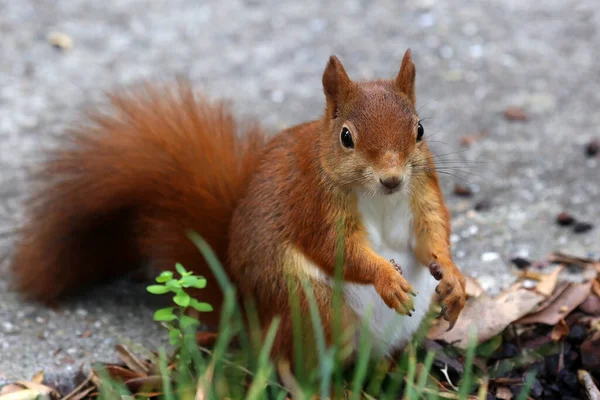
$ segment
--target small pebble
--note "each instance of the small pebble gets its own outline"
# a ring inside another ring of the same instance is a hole
[[[527,279],[522,282],[522,286],[527,289],[532,289],[536,287],[537,286],[537,282],[535,280],[529,279]]]
[[[524,258],[520,257],[516,257],[512,259],[511,258],[511,263],[513,263],[517,268],[522,269],[529,267],[531,264],[532,263],[528,260]]]
[[[486,262],[490,262],[496,260],[500,258],[500,255],[496,252],[486,252],[481,255],[481,261]]]
[[[15,325],[8,321],[4,321],[0,326],[1,329],[3,333],[10,334],[20,333],[19,332],[19,328]]]
[[[504,112],[504,116],[507,120],[514,121],[525,121],[529,118],[528,117],[524,110],[518,107],[511,106],[506,108]]]
[[[454,194],[461,197],[470,197],[474,194],[473,193],[472,189],[468,186],[463,184],[456,184],[454,188]]]
[[[475,204],[474,209],[479,212],[486,211],[488,211],[491,207],[491,203],[488,199],[485,199],[481,200]]]
[[[61,50],[70,50],[73,46],[73,40],[67,35],[63,33],[57,32],[51,32],[47,38],[50,44],[54,47]]]
[[[79,316],[83,317],[87,316],[88,313],[87,310],[80,308],[76,310],[76,314]]]
[[[588,143],[586,147],[586,155],[589,157],[593,157],[597,155],[600,151],[600,139],[594,139]]]
[[[575,222],[575,218],[571,215],[566,212],[561,212],[556,218],[556,223],[561,226],[567,226],[571,225]]]
[[[583,222],[578,222],[574,225],[573,230],[573,232],[578,234],[583,233],[590,231],[593,227],[593,225],[589,223]]]

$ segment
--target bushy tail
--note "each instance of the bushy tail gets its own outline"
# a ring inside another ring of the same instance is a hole
[[[145,84],[137,89],[110,95],[111,108],[109,113],[93,112],[88,123],[68,133],[70,145],[52,153],[48,161],[44,163],[38,176],[42,181],[42,187],[34,193],[27,205],[27,216],[13,261],[13,269],[18,287],[23,293],[41,301],[50,302],[91,284],[120,276],[150,261],[160,269],[171,269],[179,261],[188,269],[204,275],[210,275],[203,262],[203,257],[186,236],[186,231],[191,228],[206,239],[223,262],[226,258],[229,225],[236,203],[246,190],[250,176],[256,167],[266,139],[257,124],[240,127],[223,103],[211,103],[195,95],[187,82],[181,81],[175,86]]]

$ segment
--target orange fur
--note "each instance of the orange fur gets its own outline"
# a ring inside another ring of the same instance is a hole
[[[338,59],[332,56],[322,77],[327,104],[322,118],[283,131],[268,141],[258,126],[250,125],[237,137],[239,126],[222,103],[212,104],[194,95],[188,84],[182,81],[174,92],[168,87],[145,85],[141,90],[111,96],[114,115],[92,114],[92,125],[71,132],[74,146],[57,151],[42,167],[41,177],[47,180],[33,198],[13,266],[19,289],[35,298],[49,302],[92,283],[116,277],[148,260],[158,269],[172,269],[176,262],[213,280],[199,252],[185,236],[186,229],[194,229],[214,248],[242,298],[251,301],[257,308],[263,333],[276,315],[282,320],[273,348],[273,354],[292,359],[292,327],[288,288],[298,293],[301,313],[308,316],[309,303],[299,284],[304,276],[311,281],[328,343],[333,340],[332,288],[313,275],[315,270],[331,278],[335,266],[336,226],[342,220],[345,249],[344,281],[373,285],[387,305],[406,315],[412,311],[411,286],[388,261],[371,249],[357,204],[357,192],[380,192],[379,177],[400,177],[412,173],[411,206],[415,215],[416,255],[426,266],[434,252],[442,265],[442,299],[454,319],[464,304],[463,278],[450,259],[448,217],[427,145],[416,141],[418,117],[414,107],[415,68],[408,50],[396,79],[357,83],[350,80]],[[204,318],[210,325],[218,322],[221,293],[214,283],[197,294],[217,308]],[[349,307],[342,303],[342,329],[353,329],[356,319]],[[340,130],[351,129],[357,149],[344,148],[340,142]],[[310,326],[304,340],[312,340]]]

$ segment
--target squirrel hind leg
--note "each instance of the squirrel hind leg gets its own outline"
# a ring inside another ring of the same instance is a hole
[[[142,267],[142,258],[137,248],[134,238],[135,211],[126,208],[106,215],[86,216],[79,218],[60,219],[60,213],[54,214],[44,207],[34,214],[22,231],[22,239],[17,245],[12,265],[16,287],[25,297],[51,304],[94,284],[114,279]],[[41,218],[40,212],[46,212],[45,216]]]

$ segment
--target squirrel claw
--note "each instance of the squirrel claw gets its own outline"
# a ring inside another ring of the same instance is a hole
[[[449,326],[446,331],[447,332],[451,330],[452,330],[456,323],[456,320],[448,320],[449,324]]]

